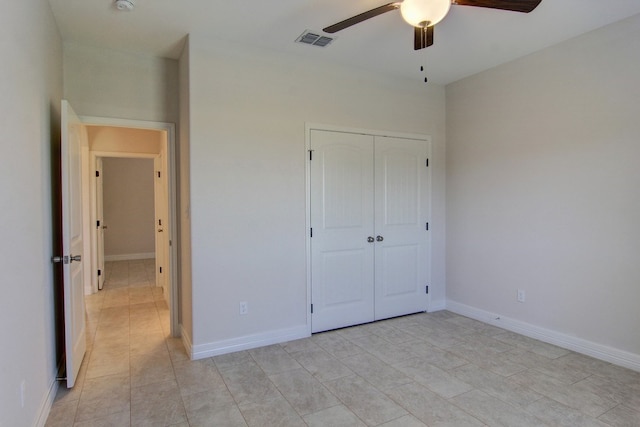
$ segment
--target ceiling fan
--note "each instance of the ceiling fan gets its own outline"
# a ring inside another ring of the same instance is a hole
[[[414,27],[414,51],[433,45],[433,27],[445,17],[450,8],[451,4],[458,5],[491,8],[526,13],[533,11],[543,0],[404,0],[386,4],[354,16],[323,29],[326,33],[334,33],[379,15],[399,9],[404,20]]]

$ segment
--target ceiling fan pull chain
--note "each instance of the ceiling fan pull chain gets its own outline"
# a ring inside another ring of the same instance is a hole
[[[424,79],[424,83],[427,83],[428,81],[428,79],[426,75],[426,65],[425,65],[421,65],[420,67],[420,71],[425,74]],[[425,51],[424,54],[426,58],[427,53],[425,49]],[[425,61],[424,60],[425,64],[426,64],[426,60]]]
[[[425,68],[424,66],[420,66],[420,70],[421,72],[425,72]],[[429,82],[428,81],[428,79],[425,75],[424,80],[425,83]]]

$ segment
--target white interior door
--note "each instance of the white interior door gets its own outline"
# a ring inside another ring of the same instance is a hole
[[[373,173],[373,140],[372,136],[336,132],[312,131],[310,141],[312,159],[310,163],[311,199],[311,247],[312,315],[312,331],[317,332],[346,326],[374,321],[374,287],[373,276],[374,238],[373,210],[374,206]]]
[[[427,286],[429,266],[429,251],[427,226],[429,206],[428,171],[426,163],[428,148],[426,141],[385,137],[375,137],[375,227],[376,233],[375,256],[375,316],[376,320],[417,312],[426,311],[428,303]]]
[[[98,282],[98,289],[101,291],[104,285],[105,277],[104,243],[104,234],[106,226],[104,222],[103,193],[103,175],[102,158],[97,156],[96,161],[96,215],[97,219],[96,228],[97,226],[96,235],[97,268],[100,273],[97,278]]]
[[[167,237],[169,234],[166,212],[167,203],[166,202],[166,190],[163,184],[164,175],[163,160],[161,155],[154,159],[154,176],[155,222],[155,246],[156,280],[156,286],[162,287],[164,298],[168,299],[169,294],[168,289],[168,265],[167,261],[168,257]]]
[[[61,163],[62,167],[61,180],[63,244],[63,277],[65,336],[65,350],[67,387],[71,388],[75,383],[86,349],[84,295],[82,254],[84,249],[83,242],[82,176],[82,148],[87,146],[88,142],[86,129],[67,101],[62,100],[61,127]]]

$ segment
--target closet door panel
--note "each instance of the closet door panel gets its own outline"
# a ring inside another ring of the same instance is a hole
[[[427,220],[428,216],[428,173],[426,165],[428,146],[425,141],[386,137],[375,137],[375,227],[376,233],[375,268],[375,316],[376,320],[427,310],[428,297],[425,288],[427,284],[429,265]]]
[[[367,240],[373,235],[374,222],[373,217],[373,136],[314,130],[311,134],[312,159],[310,163],[311,198],[311,272],[313,312],[312,317],[312,331],[316,332],[373,321],[374,317],[374,272],[373,261],[375,244]]]

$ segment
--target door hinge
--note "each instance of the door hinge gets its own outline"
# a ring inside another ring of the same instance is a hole
[[[161,173],[159,170],[157,173],[157,177],[160,178],[161,177]]]
[[[161,226],[162,226],[162,222],[161,219],[158,219],[158,225]]]
[[[315,150],[309,150],[309,160],[312,161],[313,151]]]
[[[169,240],[169,246],[172,246],[172,240]]]
[[[427,157],[426,162],[426,167],[429,167],[429,160]]]
[[[314,229],[310,228],[310,236],[312,239],[313,235],[313,230]]]
[[[426,231],[430,230],[429,229],[429,224],[427,221],[426,226]]]
[[[426,294],[429,294],[429,287],[428,284],[425,288]]]
[[[100,176],[100,172],[98,171],[96,171],[95,174],[96,177],[99,177]]]
[[[99,229],[100,225],[100,220],[97,220],[97,226]]]
[[[311,314],[313,314],[313,304],[311,304]]]
[[[159,273],[162,273],[162,267],[159,267]]]
[[[100,269],[98,269],[97,274],[99,276],[101,276],[102,273]]]

